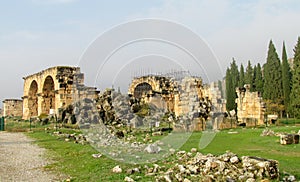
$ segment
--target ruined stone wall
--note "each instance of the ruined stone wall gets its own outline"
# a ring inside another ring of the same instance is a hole
[[[212,111],[215,113],[222,113],[226,112],[226,101],[222,96],[221,92],[218,86],[218,82],[213,82],[210,84],[205,85],[203,90],[204,94],[204,96],[209,98],[210,101],[211,99],[212,107]]]
[[[80,68],[76,67],[60,66],[56,66],[58,67],[53,67],[23,78],[24,79],[23,108],[23,119],[27,119],[33,116],[38,116],[42,114],[47,114],[54,113],[59,114],[59,111],[64,108],[73,103],[75,99],[89,95],[90,95],[91,88],[84,87],[84,75],[80,72]],[[94,94],[96,94],[96,90],[94,87]]]
[[[135,78],[133,79],[130,85],[128,92],[128,94],[144,102],[153,104],[159,108],[174,112],[175,87],[175,83],[168,77],[149,75],[150,76],[146,76]]]
[[[176,95],[175,96],[174,111],[176,116],[184,115],[187,114],[191,116],[195,113],[199,112],[200,102],[203,98],[203,92],[202,81],[200,78],[192,77],[186,77],[178,83],[178,91]]]
[[[237,88],[236,91],[238,98],[236,99],[237,107],[237,112],[238,122],[242,123],[246,123],[247,126],[261,125],[265,124],[264,123],[265,105],[262,99],[262,98],[258,92],[250,92],[250,85],[246,85],[242,88]]]
[[[9,116],[22,116],[23,112],[23,101],[18,99],[7,99],[3,101],[3,115],[4,117]]]
[[[129,88],[128,94],[140,99],[140,95],[145,95],[141,99],[147,103],[151,103],[158,107],[167,111],[174,112],[176,116],[188,115],[191,119],[192,118],[203,110],[202,105],[208,101],[204,96],[203,90],[202,79],[198,77],[194,77],[188,76],[176,80],[170,77],[156,76],[149,75],[151,76],[145,76],[138,78],[134,78]],[[141,92],[137,92],[138,88],[142,90],[143,94],[140,94]],[[146,85],[150,85],[147,87]]]

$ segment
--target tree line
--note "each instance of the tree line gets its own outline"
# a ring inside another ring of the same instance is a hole
[[[245,68],[242,63],[239,67],[234,58],[227,69],[225,78],[226,84],[226,101],[227,99],[226,107],[228,111],[232,110],[236,110],[237,106],[235,100],[237,97],[236,88],[242,87],[246,84],[250,84],[250,91],[254,92],[258,92],[266,104],[266,110],[267,114],[277,114],[280,116],[290,116],[300,118],[300,37],[298,37],[297,43],[294,49],[294,55],[292,64],[289,64],[286,51],[285,44],[284,42],[283,44],[281,60],[278,55],[274,44],[271,39],[269,44],[266,62],[261,67],[260,63],[253,65],[250,60],[249,60]]]

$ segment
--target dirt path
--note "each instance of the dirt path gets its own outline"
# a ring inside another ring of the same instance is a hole
[[[49,163],[43,156],[46,149],[41,148],[36,145],[32,143],[33,140],[29,138],[22,133],[16,133],[0,132],[0,182],[13,181],[28,181],[33,182],[55,181],[59,181],[59,177],[44,170],[43,167]]]

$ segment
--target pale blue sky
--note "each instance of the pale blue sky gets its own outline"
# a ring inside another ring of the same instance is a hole
[[[131,20],[145,18],[161,18],[180,23],[188,27],[206,41],[214,52],[224,70],[229,64],[231,58],[235,57],[238,63],[246,64],[247,60],[251,60],[255,63],[259,62],[264,64],[269,40],[273,39],[279,54],[281,56],[282,41],[286,42],[289,57],[293,57],[293,49],[300,32],[300,4],[298,0],[255,0],[251,1],[235,0],[180,0],[111,0],[107,1],[101,0],[12,0],[8,1],[0,0],[0,58],[1,62],[0,77],[0,99],[9,98],[18,98],[22,97],[23,82],[22,77],[54,65],[77,65],[81,55],[91,42],[103,32],[114,26]]]

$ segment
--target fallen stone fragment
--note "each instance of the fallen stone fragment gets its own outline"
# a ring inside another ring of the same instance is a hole
[[[98,158],[102,157],[102,154],[92,154],[93,159],[94,158]]]
[[[269,129],[264,129],[261,135],[262,136],[274,136],[275,134],[275,132],[273,130]]]
[[[120,166],[115,166],[112,170],[113,173],[122,173],[122,170]]]
[[[237,156],[233,156],[235,157],[230,158],[230,162],[233,164],[240,162],[239,161],[238,157]]]
[[[192,182],[188,179],[186,178],[182,181],[185,182]]]
[[[159,153],[161,150],[161,148],[155,144],[150,144],[143,150],[151,154]]]
[[[298,144],[299,142],[299,135],[289,134],[284,134],[280,135],[280,142],[282,145],[286,145],[295,143],[294,140],[295,139],[297,140],[298,138]]]
[[[125,177],[124,181],[127,182],[135,182],[135,180],[133,180],[133,179],[129,177]]]
[[[191,151],[192,153],[196,153],[197,151],[197,149],[196,148],[192,148]]]

